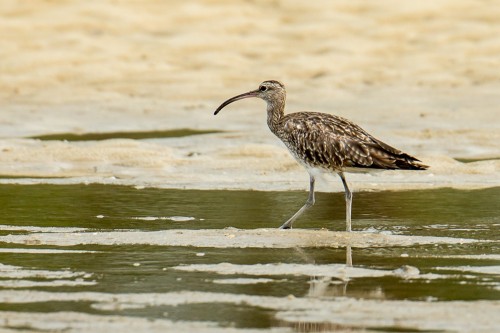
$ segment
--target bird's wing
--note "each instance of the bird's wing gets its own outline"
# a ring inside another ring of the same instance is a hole
[[[295,154],[298,159],[302,158],[309,164],[314,166],[331,168],[340,170],[348,167],[394,169],[420,168],[417,159],[398,150],[373,137],[362,128],[346,119],[328,114],[306,112],[287,115],[283,119],[284,134],[282,139],[291,151]]]

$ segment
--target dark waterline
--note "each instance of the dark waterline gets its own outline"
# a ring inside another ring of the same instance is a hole
[[[30,138],[45,141],[55,140],[66,141],[96,141],[112,139],[133,139],[138,140],[145,139],[168,138],[180,137],[205,134],[219,133],[222,131],[212,130],[177,129],[173,130],[155,131],[120,132],[90,133],[77,134],[71,133],[61,133],[37,136],[30,137]]]

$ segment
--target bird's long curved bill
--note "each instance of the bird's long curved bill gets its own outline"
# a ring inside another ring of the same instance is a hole
[[[229,99],[224,102],[218,107],[214,113],[214,115],[216,115],[226,106],[236,101],[247,98],[256,97],[258,96],[259,90],[254,90],[249,92],[238,95]]]

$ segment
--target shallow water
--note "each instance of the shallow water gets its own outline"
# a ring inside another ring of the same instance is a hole
[[[500,204],[500,188],[464,191],[448,189],[399,192],[374,192],[354,193],[353,228],[355,232],[387,235],[389,239],[398,235],[439,237],[435,244],[403,246],[389,243],[352,248],[353,269],[345,271],[346,249],[335,247],[301,247],[275,248],[272,243],[265,247],[234,247],[190,246],[148,245],[147,239],[138,243],[125,241],[117,245],[86,241],[70,246],[63,244],[65,239],[78,239],[90,233],[97,239],[106,231],[121,231],[142,237],[140,231],[178,230],[180,238],[183,230],[211,229],[229,238],[240,237],[237,229],[276,228],[300,207],[308,193],[300,192],[214,191],[171,190],[102,185],[0,185],[0,265],[0,312],[15,319],[2,327],[42,329],[46,323],[43,318],[32,320],[23,319],[27,312],[53,313],[64,328],[73,331],[82,320],[77,315],[91,315],[97,326],[111,328],[105,319],[117,316],[145,331],[154,331],[147,319],[159,325],[171,324],[190,331],[196,323],[198,332],[223,327],[228,330],[243,331],[247,329],[279,327],[284,331],[312,331],[349,329],[445,331],[455,329],[458,319],[444,320],[438,306],[446,305],[469,314],[468,303],[475,304],[478,318],[498,310],[500,295]],[[325,228],[340,232],[345,228],[343,195],[339,193],[318,193],[316,206],[297,221],[296,228],[318,229]],[[357,311],[359,318],[344,309],[328,308],[342,302],[355,302],[351,306],[369,309],[372,300],[385,301],[376,306],[380,318],[387,318],[387,322],[370,321],[367,314]],[[412,313],[428,307],[432,312],[424,322],[408,320]],[[402,300],[410,301],[400,315],[390,308]],[[408,275],[393,271],[402,268],[419,271]],[[318,302],[324,302],[314,314],[306,312]],[[481,331],[479,326],[459,326],[466,330]],[[456,242],[440,243],[439,238],[452,237]],[[62,241],[46,241],[55,232]],[[310,273],[316,268],[326,272],[323,276]],[[18,235],[20,240],[13,241],[10,235]],[[471,243],[463,239],[480,240]],[[62,311],[70,313],[57,317]]]
[[[111,132],[89,133],[76,134],[72,133],[62,133],[34,136],[29,138],[45,141],[53,140],[76,141],[91,141],[96,140],[96,141],[112,139],[133,139],[137,140],[144,139],[171,138],[214,133],[218,133],[221,131],[213,130],[205,130],[183,129],[177,129],[173,130],[153,131],[118,132]]]

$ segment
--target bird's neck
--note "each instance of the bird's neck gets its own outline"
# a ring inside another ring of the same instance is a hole
[[[281,118],[284,116],[285,99],[284,97],[281,99],[272,101],[267,103],[267,123],[271,131],[272,131],[276,136],[278,131]]]

